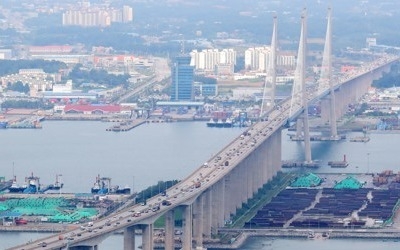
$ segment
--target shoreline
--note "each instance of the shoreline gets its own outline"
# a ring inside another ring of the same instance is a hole
[[[396,243],[400,238],[400,231],[396,229],[331,229],[328,228],[324,229],[317,229],[313,230],[307,229],[220,229],[221,232],[226,232],[228,235],[233,233],[237,236],[232,237],[231,243],[225,243],[217,241],[207,241],[202,244],[207,249],[237,249],[243,246],[246,242],[252,238],[266,238],[277,239],[275,238],[287,239],[291,238],[293,239],[300,238],[319,241],[333,239],[358,239],[381,240],[394,240]],[[42,224],[41,227],[29,226],[12,226],[10,227],[0,226],[0,232],[6,233],[9,232],[16,232],[27,233],[25,232],[48,233],[57,234],[78,227],[77,225],[56,224],[50,225],[46,224]],[[330,235],[326,238],[320,238],[310,239],[308,236],[311,231],[317,234],[327,233]],[[155,249],[163,249],[164,245],[163,243],[158,243],[156,237],[154,237],[154,245]],[[181,247],[181,243],[176,243],[174,247]],[[140,232],[135,234],[140,235]],[[121,234],[118,232],[114,234]]]

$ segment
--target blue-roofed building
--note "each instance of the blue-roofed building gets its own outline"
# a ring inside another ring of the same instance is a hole
[[[171,97],[171,101],[189,101],[193,100],[193,85],[194,67],[189,65],[192,57],[183,55],[176,57],[174,64],[172,68],[172,76]]]

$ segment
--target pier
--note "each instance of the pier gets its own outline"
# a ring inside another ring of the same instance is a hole
[[[317,161],[308,162],[302,161],[282,161],[282,168],[294,168],[298,167],[311,168],[318,168],[320,167],[320,163]]]
[[[344,155],[342,161],[329,161],[328,164],[330,166],[333,168],[345,168],[349,165],[346,158],[346,155]]]
[[[143,119],[137,119],[135,120],[131,120],[118,123],[120,124],[114,125],[106,129],[106,131],[121,132],[129,131],[130,130],[147,122]]]
[[[366,136],[362,136],[358,137],[350,138],[350,142],[366,142],[370,141],[370,138]]]

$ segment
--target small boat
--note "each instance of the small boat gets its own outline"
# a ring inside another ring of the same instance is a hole
[[[223,127],[232,127],[233,125],[233,121],[230,119],[228,117],[224,123]]]
[[[215,127],[216,126],[216,122],[211,118],[209,122],[207,122],[207,126],[210,127]]]
[[[117,194],[130,194],[131,192],[131,188],[128,186],[123,187],[125,188],[118,188],[116,191]]]
[[[56,175],[56,180],[54,184],[49,185],[49,190],[59,190],[64,187],[62,186],[64,185],[59,178],[62,175]]]

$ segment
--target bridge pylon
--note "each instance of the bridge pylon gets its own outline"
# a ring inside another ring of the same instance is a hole
[[[320,92],[328,88],[329,90],[329,113],[330,135],[330,140],[338,140],[342,137],[338,136],[337,127],[336,106],[334,85],[332,79],[332,22],[331,24],[332,18],[332,9],[330,6],[328,9],[327,22],[327,26],[325,42],[320,78],[318,82],[318,91]]]
[[[278,42],[277,37],[277,17],[275,14],[273,17],[273,29],[271,43],[271,50],[269,55],[269,59],[266,71],[266,74],[264,84],[262,100],[260,113],[259,117],[262,118],[264,114],[273,109],[275,105],[276,79],[277,55],[277,46]]]
[[[301,18],[301,27],[300,40],[299,44],[297,61],[295,73],[295,78],[292,91],[292,96],[290,108],[290,112],[289,116],[292,116],[292,110],[295,110],[297,105],[303,107],[303,111],[301,117],[297,119],[297,131],[296,135],[304,140],[305,150],[305,164],[311,164],[312,162],[309,127],[308,112],[308,97],[305,80],[306,69],[307,37],[307,14],[304,8]]]

